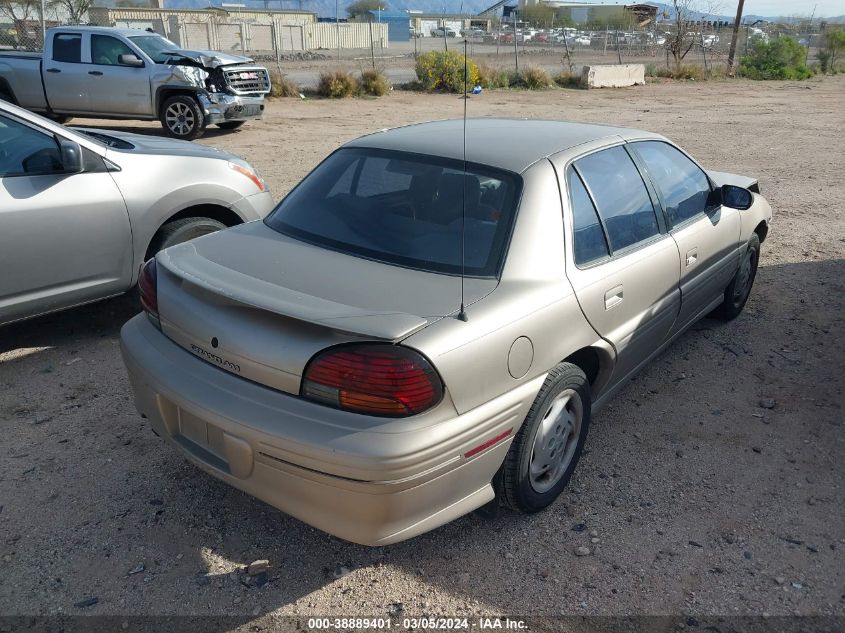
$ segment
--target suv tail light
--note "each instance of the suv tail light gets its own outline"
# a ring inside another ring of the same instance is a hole
[[[389,417],[403,417],[422,413],[439,403],[443,395],[443,384],[437,373],[426,358],[412,349],[395,345],[375,343],[371,344],[351,344],[334,347],[321,352],[311,359],[304,373],[301,394],[305,398],[340,409],[358,413]]]
[[[156,327],[160,328],[160,322],[158,310],[157,295],[157,282],[156,261],[153,257],[142,266],[138,281],[138,285],[140,300],[143,309]]]

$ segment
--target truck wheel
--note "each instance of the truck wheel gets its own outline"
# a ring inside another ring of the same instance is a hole
[[[220,129],[227,130],[234,130],[239,128],[244,125],[245,121],[228,121],[230,122],[225,122],[217,124]]]
[[[167,99],[162,106],[160,118],[162,125],[167,133],[172,137],[185,140],[193,140],[200,137],[203,133],[205,128],[205,117],[198,103],[193,97],[186,95],[177,95]]]
[[[550,371],[525,420],[514,439],[495,481],[497,494],[505,505],[516,511],[527,513],[540,511],[552,503],[566,486],[578,462],[587,436],[591,410],[591,397],[589,383],[583,371],[572,363],[562,363]]]
[[[220,222],[209,218],[200,217],[196,218],[185,218],[168,222],[160,228],[151,245],[151,256],[164,249],[201,236],[215,232],[226,227]]]

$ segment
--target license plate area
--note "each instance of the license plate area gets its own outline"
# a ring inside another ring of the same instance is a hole
[[[174,438],[183,448],[191,453],[197,458],[222,471],[226,472],[230,471],[228,462],[226,458],[226,451],[223,433],[222,429],[206,422],[201,418],[181,408],[178,411],[179,431]]]
[[[263,110],[263,105],[257,104],[249,104],[245,105],[233,106],[226,111],[225,116],[228,119],[240,119],[253,117],[261,117]]]

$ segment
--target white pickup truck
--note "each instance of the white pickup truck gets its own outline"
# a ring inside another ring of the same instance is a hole
[[[191,140],[200,137],[208,125],[216,125],[224,129],[235,129],[248,120],[261,118],[264,108],[264,96],[271,90],[269,72],[249,58],[210,51],[194,51],[182,49],[158,34],[146,31],[93,26],[89,27],[57,27],[48,30],[44,53],[0,53],[0,98],[62,122],[72,117],[159,120],[167,133],[176,138]]]

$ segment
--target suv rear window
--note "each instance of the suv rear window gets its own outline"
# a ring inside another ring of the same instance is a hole
[[[461,231],[463,202],[465,198],[465,271],[467,275],[489,277],[497,275],[503,259],[521,186],[521,180],[517,175],[476,164],[468,164],[465,173],[463,162],[416,154],[363,148],[344,148],[333,153],[299,184],[265,220],[270,227],[286,235],[335,250],[393,264],[431,272],[460,274],[462,257]]]

